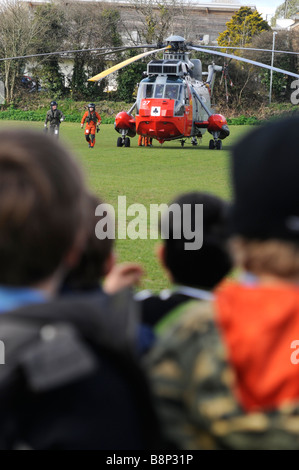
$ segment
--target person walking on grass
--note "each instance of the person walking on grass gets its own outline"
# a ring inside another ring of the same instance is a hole
[[[95,136],[96,132],[99,132],[99,126],[101,123],[101,117],[98,113],[95,108],[95,104],[91,102],[88,106],[88,111],[86,111],[82,118],[81,123],[81,128],[85,127],[84,126],[85,120],[86,122],[85,133],[85,138],[89,145],[89,148],[94,148],[95,144]]]
[[[57,139],[59,135],[60,125],[65,119],[65,117],[62,112],[62,111],[58,109],[58,106],[56,101],[51,101],[50,106],[50,110],[47,111],[45,122],[44,124],[45,132],[48,132],[48,122],[49,124],[49,130],[50,134],[55,136]]]

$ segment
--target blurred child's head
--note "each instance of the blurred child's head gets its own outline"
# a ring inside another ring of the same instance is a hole
[[[232,245],[237,264],[246,270],[258,275],[263,274],[270,274],[284,278],[299,278],[299,186],[298,182],[299,164],[298,139],[299,117],[291,117],[262,125],[242,138],[234,148],[232,159],[232,172],[233,202],[230,220],[232,233],[235,237]]]
[[[227,219],[228,204],[220,198],[210,194],[199,192],[191,192],[182,195],[171,202],[171,205],[175,204],[180,208],[179,215],[175,215],[171,210],[167,210],[163,216],[161,222],[162,237],[163,235],[163,224],[169,225],[169,237],[165,239],[161,251],[160,256],[174,283],[178,284],[207,289],[212,289],[227,275],[232,266],[230,256],[226,247],[227,236],[226,217]],[[190,216],[184,220],[189,222],[189,230],[199,235],[199,231],[202,231],[202,248],[190,250],[186,249],[186,244],[190,243],[183,226],[184,218],[184,212],[189,205],[190,212]],[[196,212],[200,205],[202,205],[202,220],[199,225],[197,218]]]
[[[58,270],[67,269],[73,265],[83,243],[84,221],[85,187],[81,171],[73,158],[61,144],[42,133],[18,128],[0,131],[0,284],[10,286],[32,286],[50,278]]]

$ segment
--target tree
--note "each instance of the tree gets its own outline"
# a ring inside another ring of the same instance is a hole
[[[253,11],[250,7],[241,7],[226,25],[227,29],[218,36],[218,44],[225,47],[226,46],[246,47],[252,44],[253,39],[259,36],[264,31],[270,31],[270,27],[257,11]],[[260,79],[255,67],[244,63],[231,61],[226,61],[229,65],[231,80],[235,86],[229,89],[230,101],[235,107],[240,107],[246,103],[251,104],[255,101],[261,101],[261,97],[259,87],[260,83]],[[244,52],[236,49],[234,53],[239,55],[244,55]],[[228,52],[232,53],[230,49]]]
[[[136,61],[136,62],[124,68],[119,71],[117,81],[118,87],[117,94],[119,99],[128,102],[134,101],[134,97],[133,97],[136,86],[140,81],[142,77],[142,73],[146,70],[147,66],[147,62]],[[128,58],[133,56],[137,54],[131,52],[128,54]]]
[[[68,31],[64,11],[58,4],[51,3],[38,6],[34,11],[34,18],[41,27],[43,31],[43,35],[35,38],[35,45],[36,53],[44,53],[62,50],[67,37]],[[58,55],[54,56],[50,56],[36,59],[33,69],[36,76],[36,83],[41,80],[43,86],[51,95],[58,99],[65,91],[65,79],[60,69],[61,56]]]
[[[29,6],[18,0],[3,0],[0,5],[0,55],[4,58],[28,55],[35,52],[35,38],[43,35],[43,28],[32,15]],[[15,91],[18,84],[18,79],[21,79],[25,64],[24,60],[6,60],[1,63],[1,75],[5,86],[6,102],[9,103],[14,100]]]
[[[249,45],[254,37],[264,31],[267,31],[271,29],[269,25],[255,9],[254,11],[249,7],[241,7],[226,25],[227,29],[218,36],[218,44],[222,46],[232,46],[245,47]]]
[[[291,84],[295,78],[277,72],[273,72],[272,95],[277,100],[288,99],[292,93]],[[277,33],[275,41],[275,49],[279,50],[294,51],[298,51],[299,34],[296,30],[292,31],[283,30]],[[298,73],[298,60],[296,54],[285,54],[276,52],[274,56],[274,66],[286,70],[296,73]],[[272,32],[264,32],[253,40],[252,47],[262,49],[272,50],[273,36]],[[248,57],[266,64],[270,66],[272,54],[265,52],[255,52],[254,54],[249,52]],[[269,92],[270,78],[270,70],[260,70],[261,81],[265,86],[267,97]]]
[[[139,41],[144,42],[147,44],[158,44],[163,42],[165,38],[169,33],[173,23],[174,9],[178,0],[173,0],[169,1],[165,0],[154,0],[150,1],[146,0],[130,0],[131,3],[137,15],[134,20],[134,25],[130,22],[124,23],[123,25],[130,40],[135,43]],[[132,36],[131,31],[137,32],[137,38]]]
[[[101,5],[95,5],[91,4],[87,6],[76,2],[70,5],[67,1],[65,8],[66,19],[68,27],[68,40],[65,46],[69,49],[83,49],[116,47],[121,45],[121,39],[118,31],[119,13],[116,9]],[[70,85],[73,97],[83,99],[94,99],[101,96],[105,85],[105,80],[100,83],[101,84],[88,82],[88,78],[100,72],[105,68],[107,58],[95,52],[80,52],[75,54],[73,72],[70,81]]]
[[[283,2],[276,8],[275,14],[271,20],[272,27],[273,26],[275,26],[277,19],[282,18],[289,18],[293,15],[296,14],[299,9],[299,1],[297,0],[288,0]]]

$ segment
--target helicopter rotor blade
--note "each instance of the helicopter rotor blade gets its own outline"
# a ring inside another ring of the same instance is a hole
[[[213,50],[214,49],[225,49],[242,50],[246,51],[246,50],[250,51],[263,52],[275,52],[275,54],[282,53],[288,54],[299,55],[299,52],[289,51],[279,50],[273,49],[275,50],[269,49],[262,49],[258,48],[244,47],[224,46],[218,46],[214,45],[210,46],[206,45],[203,47],[206,48]],[[194,47],[198,47],[197,46],[194,46]],[[201,47],[202,46],[198,46],[199,47]]]
[[[105,52],[100,52],[96,55],[106,55],[133,49],[157,47],[153,45],[140,45],[138,46],[126,46],[112,47],[107,49],[107,47],[99,48],[81,49],[71,50],[59,51],[44,53],[33,54],[29,55],[19,56],[0,58],[0,61],[12,60],[23,59],[38,57],[43,57],[57,55],[77,53],[81,52],[83,53],[88,52],[92,52],[103,51]]]
[[[218,55],[224,57],[230,58],[235,60],[251,64],[259,67],[264,68],[291,76],[296,78],[299,79],[299,75],[292,72],[288,71],[278,68],[266,65],[266,64],[241,57],[232,54],[228,54],[216,51],[211,51],[211,50],[198,47],[194,46],[187,46],[187,49],[194,50],[210,54]]]
[[[88,81],[98,81],[112,73],[136,61],[151,54],[152,54],[166,50],[171,48],[171,46],[167,46],[162,48],[151,51],[146,52],[130,58],[120,63],[115,65],[91,78],[88,79]]]

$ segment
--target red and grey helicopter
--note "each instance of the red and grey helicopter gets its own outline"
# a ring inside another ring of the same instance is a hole
[[[191,143],[197,146],[198,140],[207,131],[213,136],[208,145],[210,149],[222,149],[222,140],[230,135],[226,119],[223,115],[214,113],[211,107],[211,98],[216,72],[222,71],[222,67],[212,64],[208,67],[207,79],[203,79],[202,65],[200,59],[190,59],[190,51],[198,51],[238,60],[299,78],[297,74],[238,56],[196,46],[186,43],[184,38],[179,36],[171,36],[166,39],[166,44],[158,49],[140,54],[116,65],[89,79],[89,81],[98,81],[125,66],[148,55],[163,51],[163,59],[155,59],[148,63],[146,76],[139,84],[136,101],[128,112],[123,111],[117,114],[115,121],[115,130],[122,136],[117,139],[117,147],[130,147],[130,138],[139,135],[156,139],[161,144],[167,141],[178,139],[183,147],[187,138],[191,138]],[[132,114],[135,109],[135,118]]]

